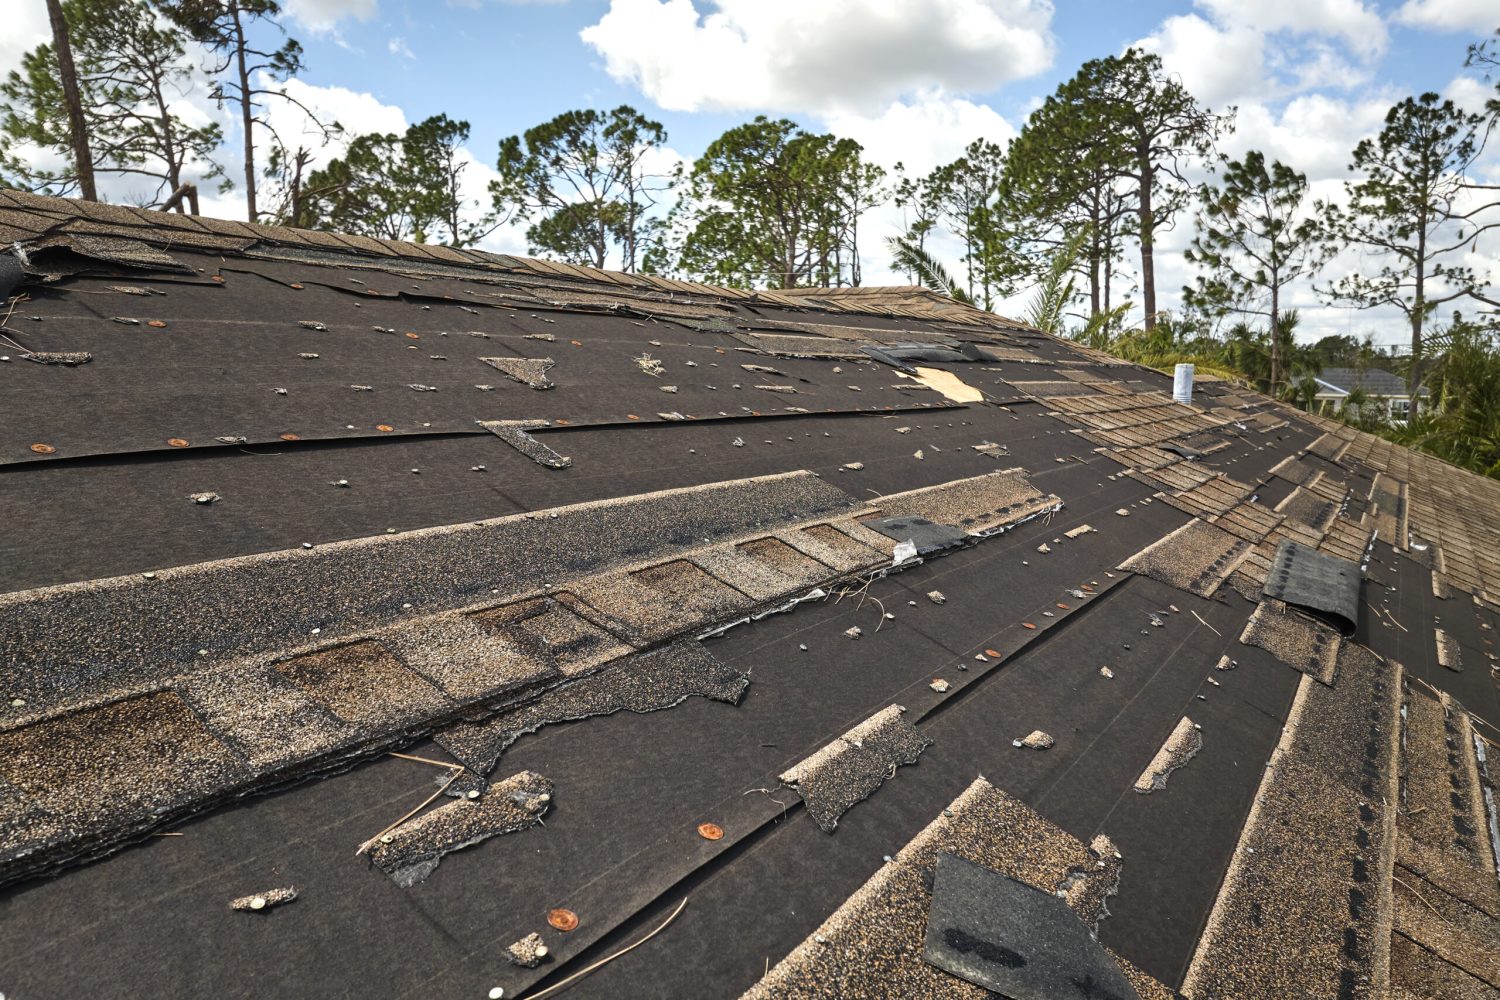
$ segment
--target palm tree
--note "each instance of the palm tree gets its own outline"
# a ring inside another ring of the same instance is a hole
[[[948,296],[961,303],[975,305],[973,299],[952,278],[941,264],[927,250],[900,237],[886,237],[893,254],[893,262],[896,269],[916,274],[922,285],[935,292]]]

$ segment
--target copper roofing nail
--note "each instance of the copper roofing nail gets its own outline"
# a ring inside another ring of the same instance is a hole
[[[147,322],[147,326],[154,328],[166,328],[168,324],[164,321],[152,319]]]
[[[56,453],[56,447],[43,443],[35,443],[30,446],[30,450],[38,454],[47,455]]]
[[[181,438],[170,438],[166,443],[175,448],[184,448],[189,447],[189,441]]]
[[[724,832],[722,828],[716,824],[708,822],[698,824],[697,831],[699,836],[706,840],[713,841],[717,841],[723,838]]]
[[[549,924],[556,929],[565,932],[575,929],[579,922],[577,915],[568,909],[557,908],[549,911],[547,918]]]

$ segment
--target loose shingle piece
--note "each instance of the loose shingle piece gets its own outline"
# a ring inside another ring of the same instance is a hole
[[[468,768],[485,775],[494,767],[505,750],[522,736],[552,724],[627,710],[641,714],[669,708],[695,696],[736,705],[749,687],[749,679],[725,665],[696,642],[681,642],[630,656],[609,669],[550,689],[536,698],[479,723],[460,722],[438,732],[434,739]]]
[[[494,783],[477,799],[465,798],[449,802],[417,817],[363,844],[360,849],[398,885],[406,888],[424,880],[434,872],[445,854],[483,842],[493,836],[520,831],[539,824],[550,805],[553,788],[552,781],[530,771],[523,771],[503,781]]]
[[[855,804],[869,796],[899,766],[916,762],[917,757],[933,742],[903,718],[904,706],[891,705],[857,725],[840,737],[779,776],[782,782],[795,788],[820,828],[827,833],[833,833],[842,814]]]
[[[1155,756],[1138,778],[1134,786],[1136,792],[1149,793],[1164,788],[1171,773],[1186,764],[1203,747],[1201,733],[1191,719],[1184,716],[1175,727]]]

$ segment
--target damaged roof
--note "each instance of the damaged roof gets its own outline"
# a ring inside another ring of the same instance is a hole
[[[1168,377],[916,288],[741,290],[488,254],[0,192],[4,308],[0,368],[0,902],[0,991],[9,996],[714,997],[1482,997],[1500,994],[1495,741],[1499,740],[1500,484],[1221,381],[1200,381],[1190,406],[1172,402]]]

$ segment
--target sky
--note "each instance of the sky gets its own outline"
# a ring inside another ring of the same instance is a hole
[[[1138,46],[1154,50],[1201,102],[1216,110],[1237,107],[1237,130],[1219,148],[1233,157],[1255,148],[1306,173],[1316,196],[1338,198],[1355,144],[1378,131],[1388,107],[1406,96],[1433,89],[1476,111],[1495,86],[1463,66],[1466,47],[1500,29],[1500,7],[1492,0],[801,0],[282,0],[284,28],[305,47],[305,69],[290,86],[292,94],[355,133],[392,130],[440,112],[471,123],[469,189],[477,196],[490,176],[499,141],[569,109],[629,104],[666,125],[670,157],[692,160],[721,132],[757,114],[790,117],[806,128],[855,138],[873,161],[923,171],[954,158],[976,137],[1003,143],[1020,129],[1030,111],[1087,60]],[[1302,313],[1299,340],[1334,334],[1371,335],[1381,346],[1406,340],[1399,316],[1327,307],[1305,283],[1290,296]],[[0,75],[17,66],[23,52],[48,37],[44,0],[7,0],[9,29],[0,38]],[[1158,295],[1169,309],[1192,272],[1180,257],[1193,232],[1186,215],[1158,245]],[[906,282],[890,272],[881,236],[900,231],[900,211],[886,207],[861,224],[866,284]],[[230,138],[220,158],[232,175],[238,156],[235,124],[200,92],[182,95],[185,115],[221,119]],[[243,194],[233,191],[205,198],[204,213],[242,218]],[[1500,280],[1499,232],[1469,262]],[[525,252],[524,234],[502,229],[483,245],[506,252]],[[1492,182],[1500,181],[1499,136],[1480,166]],[[1029,293],[1023,292],[998,308],[1019,313]],[[939,243],[938,252],[956,260],[956,248]]]

